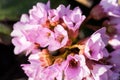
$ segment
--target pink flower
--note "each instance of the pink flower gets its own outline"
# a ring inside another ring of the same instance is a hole
[[[66,7],[65,6],[61,4],[62,5],[59,5],[56,9],[61,19],[62,17],[63,19],[63,16],[69,15],[67,14],[72,12],[72,10],[70,10],[70,5]]]
[[[40,59],[40,56],[39,55],[44,53],[40,52],[39,53],[33,54],[30,55],[29,60],[30,64],[23,64],[21,65],[23,70],[24,70],[27,75],[29,78],[29,80],[55,80],[53,79],[61,80],[62,78],[62,70],[61,70],[59,65],[58,64],[54,64],[50,66],[46,67],[44,67],[43,68],[42,63]]]
[[[82,16],[82,14],[81,10],[77,7],[71,12],[67,12],[67,13],[64,17],[63,15],[63,19],[66,24],[69,30],[70,29],[74,31],[78,30],[81,24],[85,18],[85,16]]]
[[[57,10],[53,9],[51,10],[49,10],[48,13],[49,16],[48,17],[49,21],[52,23],[59,21],[60,17],[60,15],[59,15]]]
[[[105,28],[103,28],[97,31],[93,34],[91,36],[88,40],[85,45],[85,49],[84,52],[86,56],[90,59],[95,60],[97,61],[105,56],[108,56],[107,50],[105,49],[106,43],[107,45],[108,38],[106,34],[105,33]]]
[[[90,73],[90,72],[87,66],[86,67],[85,58],[83,55],[78,55],[72,56],[70,55],[68,56],[66,61],[62,63],[65,77],[65,80],[81,80],[85,77],[91,74]]]
[[[119,72],[120,72],[120,61],[119,63],[120,59],[120,49],[116,49],[116,50],[110,53],[110,59],[108,61],[113,65],[114,71]]]
[[[63,75],[62,70],[61,70],[59,65],[55,64],[51,65],[53,66],[50,66],[47,68],[43,70],[43,76],[44,74],[43,80],[52,80],[57,79],[58,80],[62,80]],[[39,72],[39,74],[40,74],[40,73]]]
[[[42,68],[41,68],[39,63],[41,63],[37,60],[32,60],[31,59],[30,64],[23,64],[21,65],[23,70],[24,70],[24,71],[29,78],[28,80],[36,80],[34,79],[39,80],[40,79],[41,80],[43,79],[41,77],[43,76],[39,75],[39,79],[37,79],[35,78],[38,77],[38,72],[40,71],[41,73]]]
[[[93,64],[93,70],[92,68],[91,72],[93,76],[94,80],[107,80],[102,77],[100,76],[104,75],[104,73],[108,71],[108,69],[109,71],[112,66],[106,65],[95,64],[94,66]]]
[[[111,70],[107,70],[104,74],[100,76],[100,79],[103,80],[119,80],[119,73],[116,72]]]
[[[39,53],[37,53],[35,54],[30,55],[29,60],[30,64],[22,64],[22,66],[21,64],[22,68],[26,74],[29,78],[29,80],[36,80],[34,79],[39,80],[35,78],[38,77],[38,72],[41,72],[44,68],[40,66]],[[43,80],[42,79],[41,77],[43,76],[39,75],[39,79]]]
[[[48,48],[50,51],[54,51],[61,48],[62,47],[63,47],[67,44],[68,40],[68,34],[66,30],[60,25],[57,25],[54,29],[54,37],[50,39],[49,45]]]
[[[47,28],[41,28],[38,32],[38,37],[36,39],[36,43],[39,43],[41,47],[47,47],[50,43],[50,39],[54,37],[54,33],[50,30]]]
[[[47,47],[48,46],[50,42],[50,37],[51,39],[54,35],[54,34],[50,29],[41,27],[42,28],[28,30],[24,32],[25,36],[27,40],[33,42],[31,43],[36,43],[40,45],[40,47]]]
[[[39,3],[38,2],[36,6],[33,6],[32,10],[31,8],[29,12],[30,16],[29,15],[30,19],[30,20],[34,21],[36,23],[40,24],[41,23],[45,23],[47,19],[47,13],[50,8],[50,2],[49,0],[47,4]]]
[[[39,27],[36,25],[31,25],[27,23],[29,23],[29,19],[27,15],[23,14],[20,21],[22,22],[16,22],[18,23],[14,24],[14,29],[11,34],[12,37],[14,37],[12,40],[12,42],[15,46],[14,53],[17,54],[21,53],[23,51],[27,51],[28,49],[28,53],[30,48],[35,48],[33,47],[34,45],[34,44],[26,39],[26,37],[25,37],[23,32],[26,30],[28,30],[33,29]]]
[[[105,12],[112,12],[115,8],[117,5],[118,7],[117,0],[101,0],[100,4],[104,9]]]
[[[40,44],[40,47],[47,47],[48,45],[48,49],[51,51],[54,51],[66,45],[66,44],[68,40],[68,36],[67,32],[61,25],[57,25],[54,29],[54,32],[47,28],[41,28],[34,30],[35,29],[29,30],[28,29],[25,33],[25,35],[28,41],[30,41],[34,43]]]
[[[21,53],[23,51],[28,50],[29,52],[29,48],[32,48],[32,46],[31,42],[28,41],[24,38],[26,37],[18,38],[20,37],[15,37],[17,38],[12,39],[12,43],[16,46],[14,50],[14,53],[17,54]]]
[[[74,31],[77,31],[79,29],[80,25],[84,19],[86,17],[84,16],[83,16],[81,11],[78,7],[73,10],[74,11],[70,10],[70,6],[66,7],[64,5],[60,5],[57,9],[50,9],[50,3],[49,0],[47,4],[39,3],[38,2],[36,6],[33,6],[33,9],[30,9],[29,14],[29,16],[25,14],[23,15],[22,16],[19,22],[18,22],[14,25],[14,29],[12,33],[11,34],[14,40],[13,41],[14,46],[15,44],[15,53],[22,53],[20,52],[25,51],[29,52],[35,48],[39,50],[41,48],[45,47],[49,49],[50,51],[54,51],[60,49],[62,47],[66,46],[67,42],[70,41],[68,35],[69,30],[67,29],[70,29]],[[27,44],[27,46],[25,48],[24,46],[26,42]],[[20,45],[23,48],[21,49],[20,50]],[[71,17],[69,17],[69,16],[70,13]],[[19,42],[20,44],[17,43],[15,42]],[[18,39],[14,39],[14,38],[18,37],[16,38]],[[68,13],[68,12],[70,12],[69,15]],[[69,21],[70,23],[70,25],[69,26]],[[68,21],[65,20],[70,20]],[[23,39],[24,37],[24,41]],[[18,41],[15,41],[16,40]]]
[[[100,4],[104,9],[105,12],[110,16],[115,17],[119,17],[120,19],[120,10],[119,1],[117,0],[101,0]]]

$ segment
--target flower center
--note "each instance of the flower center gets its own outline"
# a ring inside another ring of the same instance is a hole
[[[61,41],[65,38],[64,37],[61,33],[59,36],[57,36],[56,40],[59,42],[63,42]]]
[[[89,50],[90,55],[92,55],[93,51],[91,50]]]
[[[55,28],[58,24],[61,25],[66,29],[67,27],[65,26],[68,26],[64,23],[63,19],[60,18],[58,21],[52,22],[49,20],[48,20],[42,25],[48,28],[53,31],[54,30],[54,26]]]
[[[76,61],[74,60],[76,59],[71,59],[69,62],[69,67],[74,68],[76,68],[78,66],[78,62]]]

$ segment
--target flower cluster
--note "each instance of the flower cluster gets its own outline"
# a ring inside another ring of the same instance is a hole
[[[109,21],[108,19],[103,22],[105,27],[102,27],[96,30],[92,35],[88,37],[83,39],[79,37],[81,28],[81,24],[83,23],[82,27],[86,24],[82,22],[86,19],[79,7],[77,7],[72,10],[70,9],[70,5],[66,7],[64,5],[60,5],[55,9],[51,9],[50,7],[50,3],[48,0],[47,4],[42,3],[38,3],[29,11],[29,15],[25,14],[22,15],[20,21],[15,24],[14,23],[14,28],[11,34],[12,38],[13,36],[12,42],[15,46],[14,50],[15,54],[19,54],[25,51],[26,55],[26,56],[30,56],[28,58],[29,64],[23,64],[21,65],[27,76],[28,76],[29,80],[119,80],[120,74],[119,75],[120,69],[120,62],[119,64],[120,56],[120,31],[119,33],[120,27],[119,29],[120,23],[119,24],[120,14],[120,7],[117,1],[117,0],[111,1],[113,0],[102,0],[99,5],[99,7],[94,7],[90,14],[93,18],[98,20],[105,17],[109,18]],[[94,12],[97,8],[101,8],[99,12]],[[99,16],[98,15],[98,14],[103,13],[103,15]]]

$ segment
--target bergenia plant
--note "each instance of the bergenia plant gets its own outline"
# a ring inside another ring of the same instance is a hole
[[[28,60],[29,64],[22,64],[21,66],[24,71],[28,77],[28,80],[119,80],[120,78],[120,62],[119,64],[120,56],[120,31],[119,33],[120,27],[120,22],[119,24],[120,16],[120,5],[119,5],[117,0],[101,0],[101,2],[91,10],[90,15],[85,17],[85,16],[82,12],[82,11],[79,7],[75,7],[74,9],[69,8],[71,7],[70,5],[66,6],[62,4],[60,5],[55,9],[50,8],[50,2],[49,0],[46,4],[44,3],[40,3],[38,2],[33,8],[29,10],[29,14],[22,14],[20,21],[14,24],[12,34],[11,32],[12,39],[12,43],[13,43],[15,47],[14,52],[16,54],[21,54],[24,52],[27,57],[28,55]],[[94,32],[92,35],[85,37],[82,38],[80,37],[82,29],[86,26],[87,26],[87,21],[91,19],[98,20],[104,19],[102,18],[105,18],[103,22],[100,27],[95,28],[94,26],[88,26],[87,28],[94,30]],[[96,10],[100,10],[97,13]]]

